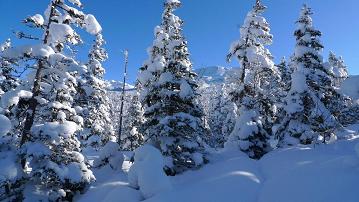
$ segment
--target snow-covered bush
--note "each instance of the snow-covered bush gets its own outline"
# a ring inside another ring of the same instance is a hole
[[[119,145],[115,142],[109,141],[105,146],[100,149],[99,157],[94,161],[93,166],[98,168],[108,164],[112,169],[116,170],[120,170],[122,168],[123,160],[124,162],[124,157],[123,153],[118,149],[120,149]]]
[[[161,192],[170,190],[172,187],[169,178],[165,173],[163,169],[164,165],[164,160],[162,156],[160,151],[152,146],[148,145],[143,145],[135,150],[134,163],[130,169],[128,174],[128,178],[130,185],[134,188],[139,188],[145,199],[152,197],[157,194]]]

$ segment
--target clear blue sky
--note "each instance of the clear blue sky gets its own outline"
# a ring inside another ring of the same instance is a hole
[[[322,41],[325,47],[323,55],[326,59],[329,49],[343,56],[348,66],[351,74],[359,74],[359,0],[263,0],[264,4],[268,6],[268,11],[264,14],[271,26],[274,42],[269,48],[277,61],[283,56],[288,56],[292,54],[294,46],[293,30],[296,28],[294,23],[298,17],[301,6],[305,3],[312,7],[314,12],[314,25],[323,32]],[[110,58],[105,64],[107,70],[106,79],[122,80],[123,62],[121,50],[128,48],[130,53],[129,73],[130,81],[135,81],[138,69],[147,57],[146,48],[152,44],[154,27],[160,23],[163,6],[163,0],[82,0],[85,12],[94,14],[102,25],[104,36],[107,41],[107,47]],[[236,62],[227,65],[225,59],[230,43],[239,37],[238,27],[242,24],[245,16],[253,4],[255,0],[182,0],[183,6],[175,13],[185,20],[184,33],[188,41],[192,60],[195,68],[217,65],[226,66],[239,66]],[[49,1],[45,0],[28,0],[24,1],[6,0],[0,0],[1,15],[0,20],[0,40],[4,41],[7,37],[15,38],[11,33],[13,29],[18,30],[22,28],[20,21],[26,16],[38,13],[42,14]],[[18,42],[14,41],[14,46]]]

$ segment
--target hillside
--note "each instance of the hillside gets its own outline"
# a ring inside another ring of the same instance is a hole
[[[358,100],[359,98],[359,75],[354,75],[352,76],[351,76],[347,79],[344,82],[342,86],[341,91],[342,92],[347,95],[351,97],[356,100]]]

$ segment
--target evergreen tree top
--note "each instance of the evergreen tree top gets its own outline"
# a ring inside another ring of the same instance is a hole
[[[300,19],[296,22],[300,23],[305,24],[309,26],[312,26],[312,20],[311,15],[313,15],[312,9],[305,4],[304,4],[301,10],[300,15]]]
[[[252,59],[257,61],[257,58],[248,56],[252,56],[257,55],[258,52],[262,52],[262,55],[266,55],[268,58],[272,58],[271,53],[264,47],[272,44],[273,35],[270,32],[270,26],[266,19],[262,15],[266,8],[261,2],[260,0],[257,0],[255,5],[254,5],[252,10],[248,13],[246,17],[243,25],[240,29],[240,39],[232,44],[228,55],[227,56],[227,61],[231,61],[232,57],[235,56],[240,60],[249,60],[246,62],[252,62]]]
[[[313,23],[311,16],[313,13],[311,9],[305,4],[301,10],[299,19],[296,23],[298,26],[297,30],[293,33],[296,38],[296,45],[295,58],[299,58],[298,62],[299,61],[307,63],[313,63],[306,59],[302,59],[308,57],[313,58],[316,62],[318,64],[322,63],[322,58],[319,53],[324,47],[321,43],[319,38],[322,34],[320,31],[314,28]]]
[[[296,35],[297,39],[302,38],[306,41],[309,41],[314,39],[312,37],[320,37],[322,34],[319,30],[316,30],[313,26],[313,21],[311,15],[313,15],[312,9],[305,4],[301,10],[299,19],[298,20],[296,23],[298,26],[297,30],[295,32],[295,37]],[[311,37],[303,37],[307,35],[308,33]],[[320,44],[316,44],[320,47],[322,46]]]
[[[181,2],[178,0],[165,0],[165,3],[164,4],[166,8],[177,8],[181,6]]]
[[[254,5],[253,10],[255,13],[262,13],[268,8],[262,4],[261,0],[256,0],[256,4]]]

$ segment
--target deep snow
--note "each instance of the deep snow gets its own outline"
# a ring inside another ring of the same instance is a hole
[[[210,163],[195,171],[189,171],[174,177],[170,177],[173,189],[159,193],[144,201],[153,202],[215,202],[219,201],[234,202],[242,201],[247,202],[300,202],[304,201],[315,202],[321,201],[330,202],[356,202],[359,198],[359,193],[357,189],[359,182],[359,136],[348,140],[342,140],[329,145],[301,146],[273,151],[266,155],[259,161],[252,160],[238,150],[230,150],[214,152],[210,156]],[[127,178],[127,172],[132,164],[125,160],[123,167],[124,171],[114,171],[107,167],[94,172],[97,180],[84,195],[78,197],[79,201],[107,201],[132,202],[145,200],[140,191],[130,187]]]

